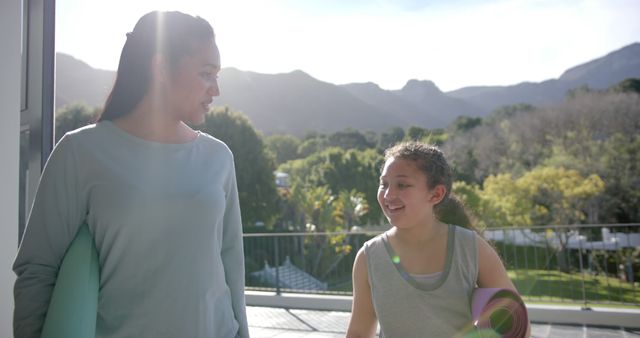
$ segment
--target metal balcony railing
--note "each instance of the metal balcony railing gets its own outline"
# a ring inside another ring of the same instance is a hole
[[[511,278],[527,302],[576,304],[588,309],[590,305],[601,304],[640,306],[640,224],[603,224],[599,225],[579,225],[491,228],[484,230],[484,236],[493,245],[505,264]],[[377,235],[382,231],[360,231],[332,233],[260,233],[244,234],[244,241],[247,290],[321,294],[352,295],[352,267],[356,253],[366,241]]]

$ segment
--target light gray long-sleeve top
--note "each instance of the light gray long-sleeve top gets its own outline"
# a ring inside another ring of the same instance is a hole
[[[44,170],[25,232],[13,269],[17,275],[15,290],[14,332],[17,338],[39,337],[59,265],[65,252],[81,224],[86,221],[95,240],[101,267],[96,337],[208,337],[248,337],[244,290],[244,265],[241,222],[233,155],[224,143],[204,133],[191,142],[180,144],[168,144],[146,141],[125,132],[111,122],[105,121],[66,134],[56,146]]]

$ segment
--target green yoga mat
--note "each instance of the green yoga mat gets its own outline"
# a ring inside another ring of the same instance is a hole
[[[99,286],[99,263],[95,243],[85,223],[80,228],[75,238],[66,252],[60,267],[43,327],[41,338],[82,338],[95,337]]]

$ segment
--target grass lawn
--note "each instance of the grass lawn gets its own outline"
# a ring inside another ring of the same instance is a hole
[[[508,271],[509,276],[527,302],[536,303],[546,303],[584,306],[582,286],[584,282],[584,295],[588,306],[606,306],[640,308],[640,285],[634,285],[626,282],[622,282],[617,278],[574,273],[565,273],[555,270],[542,270],[520,269]],[[333,282],[330,291],[348,293],[352,291],[350,281],[339,283]]]
[[[640,308],[640,285],[623,282],[616,278],[575,273],[565,273],[555,270],[527,269],[513,269],[508,271],[509,276],[516,286],[526,302],[541,304],[555,304],[584,306],[586,298],[586,306],[595,306]],[[341,279],[327,280],[330,287],[328,292],[347,295],[351,294],[352,288],[351,279]],[[584,285],[584,299],[583,296],[583,283]],[[249,284],[254,287],[259,285]]]
[[[617,278],[574,273],[565,273],[553,270],[539,270],[524,269],[508,271],[510,277],[526,301],[539,302],[557,302],[573,304],[584,304],[584,298],[589,305],[613,303],[632,305],[636,307],[640,306],[640,286],[621,281]],[[584,285],[584,296],[583,293],[583,283]]]

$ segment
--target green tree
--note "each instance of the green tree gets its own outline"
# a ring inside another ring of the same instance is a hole
[[[633,93],[640,94],[640,78],[628,78],[615,85],[608,89],[611,90],[609,91],[624,93]]]
[[[482,204],[482,200],[480,196],[480,186],[473,184],[469,184],[463,181],[455,181],[452,185],[452,191],[456,196],[462,200],[467,208],[472,212],[473,216],[477,218],[476,216],[481,208]]]
[[[373,144],[370,144],[365,135],[356,130],[352,129],[348,129],[346,130],[337,132],[329,135],[328,140],[328,147],[339,147],[346,150],[351,149],[357,149],[362,150],[373,147]]]
[[[435,145],[440,146],[445,143],[449,136],[449,134],[443,129],[434,129],[432,130],[428,130],[425,134],[421,139],[420,141],[427,144],[431,144]]]
[[[446,128],[455,134],[467,132],[472,129],[482,124],[482,118],[478,117],[459,116]]]
[[[65,133],[90,124],[94,122],[100,112],[100,108],[94,107],[90,107],[83,103],[71,103],[56,110],[55,119],[55,138],[56,144]]]
[[[363,194],[354,190],[350,191],[342,190],[336,195],[332,194],[328,186],[306,186],[298,182],[292,189],[291,200],[303,214],[306,222],[304,231],[309,233],[322,232],[332,232],[331,236],[309,236],[304,239],[301,254],[293,260],[305,268],[313,275],[323,280],[330,274],[335,271],[341,261],[351,252],[352,248],[348,241],[348,237],[344,232],[348,230],[349,225],[367,212],[368,208]]]
[[[419,140],[426,136],[428,132],[426,129],[416,126],[412,126],[407,130],[406,137],[410,140]]]
[[[330,148],[320,152],[311,154],[310,156],[286,162],[278,167],[278,171],[287,173],[290,177],[290,181],[292,186],[299,184],[306,187],[310,187],[326,185],[324,178],[324,169],[328,154],[333,153],[343,153],[344,150],[337,148]]]
[[[350,191],[344,190],[340,191],[335,201],[336,208],[335,219],[337,224],[345,230],[351,229],[352,226],[361,224],[358,221],[369,212],[369,205],[366,199],[366,195],[354,189]]]
[[[603,145],[603,149],[600,159],[603,164],[603,176],[607,181],[605,192],[602,197],[602,218],[607,222],[612,222],[631,223],[640,221],[640,138],[637,134],[633,135],[613,134]]]
[[[497,108],[493,111],[484,119],[483,124],[492,125],[500,122],[506,119],[510,119],[516,116],[534,111],[536,108],[529,104],[522,103],[520,104],[508,105],[502,106]]]
[[[301,143],[299,139],[291,135],[284,135],[278,134],[266,137],[265,142],[268,148],[275,157],[276,165],[278,165],[294,159],[298,158],[298,148]]]
[[[483,190],[479,193],[484,203],[481,217],[485,217],[485,224],[492,225],[502,225],[525,226],[552,224],[560,225],[580,223],[585,220],[590,202],[604,190],[604,182],[596,175],[591,175],[585,178],[578,171],[552,167],[539,167],[516,179],[512,178],[510,174],[503,174],[489,177],[485,180]],[[555,230],[558,265],[562,271],[568,272],[568,263],[566,253],[567,244],[572,234],[565,228],[559,228]]]
[[[585,220],[590,200],[600,194],[604,189],[604,183],[600,177],[594,174],[585,178],[578,171],[552,167],[539,167],[515,179],[509,174],[492,175],[485,180],[480,196],[485,203],[483,214],[492,221],[486,223],[498,226],[528,226],[550,224],[572,224],[579,223]]]
[[[395,144],[402,141],[405,137],[405,130],[400,127],[393,127],[388,130],[380,135],[379,139],[378,148],[383,150],[394,145]]]
[[[373,150],[369,149],[365,151],[357,151],[352,149],[340,154],[333,154],[327,157],[328,162],[324,165],[324,181],[330,186],[333,191],[354,190],[363,192],[368,205],[372,205],[377,206],[377,191],[379,183],[379,169],[382,163],[382,156]],[[377,223],[382,216],[380,208],[375,207],[361,220],[371,223]]]
[[[566,92],[566,96],[568,99],[572,99],[578,96],[588,94],[595,91],[595,90],[589,87],[589,86],[585,84],[581,86],[573,89],[571,89]]]
[[[278,170],[289,174],[293,183],[297,182],[307,187],[326,186],[333,192],[357,190],[364,193],[368,205],[377,205],[377,190],[379,178],[379,171],[382,161],[382,156],[372,149],[360,151],[354,149],[346,150],[334,147],[312,155],[307,158],[291,161],[279,166]],[[378,222],[382,216],[379,208],[373,208],[362,218],[362,222]]]
[[[598,199],[598,203],[594,203],[590,206],[591,212],[589,222],[633,223],[640,219],[640,156],[640,137],[636,135],[625,135],[621,133],[616,133],[605,139],[599,140],[593,134],[593,130],[582,129],[573,131],[568,131],[564,136],[552,138],[552,155],[543,162],[547,165],[560,166],[577,170],[583,174],[594,173],[606,180],[606,186],[604,191]]]
[[[311,137],[307,138],[302,142],[298,148],[298,152],[299,158],[304,158],[316,153],[320,152],[327,148],[327,142],[326,138],[318,136],[319,137]]]
[[[234,158],[242,217],[244,225],[253,225],[259,221],[263,222],[268,226],[272,225],[277,215],[279,196],[276,189],[274,174],[275,165],[273,159],[269,154],[261,138],[252,126],[247,118],[239,113],[232,112],[226,107],[213,110],[206,115],[204,124],[200,126],[202,130],[221,140],[227,144],[233,153]]]
[[[483,119],[482,124],[462,133],[452,133],[442,147],[454,168],[455,178],[471,184],[480,184],[489,176],[507,173],[514,177],[519,177],[539,166],[563,167],[576,170],[584,177],[595,173],[606,182],[605,190],[590,203],[587,222],[640,222],[635,194],[638,189],[636,182],[640,182],[639,169],[630,170],[626,168],[637,168],[637,155],[636,135],[640,135],[640,96],[632,90],[595,90],[578,90],[557,105],[540,108],[524,105],[502,107]],[[634,81],[622,82],[621,87],[633,87]]]
[[[334,226],[334,208],[332,204],[334,198],[328,186],[320,186],[308,187],[301,184],[294,184],[291,195],[293,203],[302,211],[306,223],[305,231],[320,232],[331,231]]]

